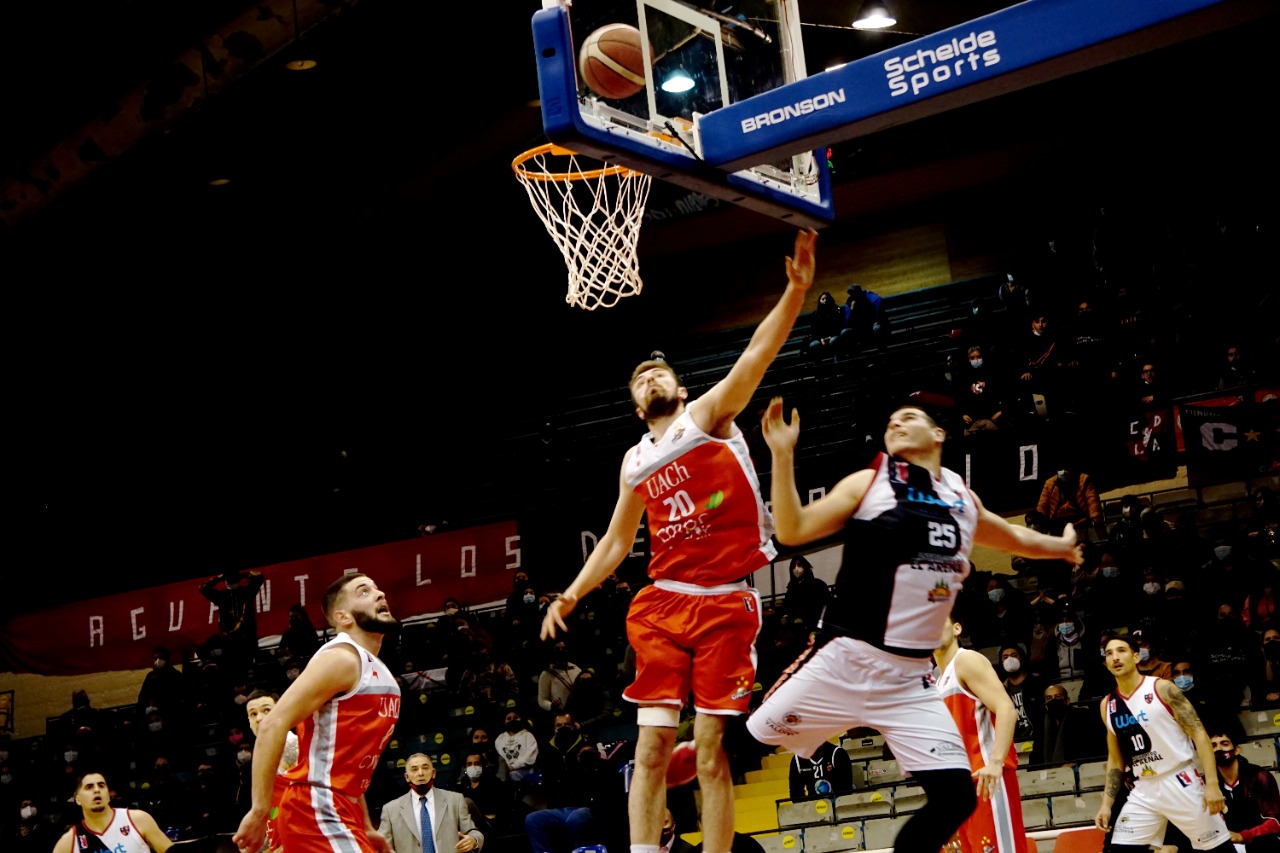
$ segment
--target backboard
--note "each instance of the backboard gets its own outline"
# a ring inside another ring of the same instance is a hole
[[[793,152],[728,171],[707,164],[701,152],[700,117],[804,78],[805,66],[796,0],[745,0],[728,7],[729,14],[678,0],[545,0],[533,18],[533,31],[545,134],[552,142],[610,164],[623,165],[665,181],[806,227],[820,227],[834,218],[826,150]],[[623,100],[605,100],[594,95],[577,80],[577,56],[583,40],[598,27],[621,22],[638,28],[654,62],[643,91]],[[683,71],[693,82],[686,91],[667,91],[662,85],[671,74]]]

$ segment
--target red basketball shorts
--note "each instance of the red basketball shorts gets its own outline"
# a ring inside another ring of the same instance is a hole
[[[328,788],[306,785],[290,785],[281,798],[278,816],[274,823],[275,836],[274,841],[290,853],[328,853],[340,849],[373,853],[374,849],[366,835],[364,810],[360,804]]]
[[[734,715],[747,713],[755,680],[756,662],[755,641],[761,626],[759,592],[744,585],[721,586],[704,592],[690,585],[660,582],[642,589],[636,596],[627,615],[627,634],[636,656],[636,678],[622,695],[629,701],[642,705],[683,706],[692,691],[695,710],[704,713]]]

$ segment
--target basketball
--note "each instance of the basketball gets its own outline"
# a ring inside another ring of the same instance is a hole
[[[624,99],[644,90],[649,62],[643,53],[641,33],[637,28],[624,24],[610,24],[593,31],[583,43],[579,56],[579,74],[582,82],[601,99]]]

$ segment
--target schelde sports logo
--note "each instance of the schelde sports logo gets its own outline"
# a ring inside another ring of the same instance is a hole
[[[845,102],[847,98],[843,87],[837,90],[819,94],[742,120],[741,127],[744,134],[753,132],[762,128],[782,124],[788,121],[815,113]]]
[[[934,84],[971,75],[998,64],[1001,60],[995,31],[987,30],[980,33],[971,32],[963,37],[957,37],[931,48],[921,48],[909,54],[891,57],[883,63],[891,98],[907,94],[922,95]]]

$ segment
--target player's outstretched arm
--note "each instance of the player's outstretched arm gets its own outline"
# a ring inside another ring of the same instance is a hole
[[[767,370],[790,335],[815,276],[817,231],[810,229],[798,232],[792,256],[786,258],[787,287],[780,299],[757,327],[746,348],[727,375],[700,398],[697,413],[699,426],[712,435],[719,435],[745,409],[755,394]]]
[[[1083,546],[1077,539],[1073,526],[1067,523],[1061,536],[1051,536],[1023,527],[1016,526],[986,509],[977,495],[972,494],[979,509],[978,523],[974,543],[1014,555],[1035,559],[1060,559],[1079,566],[1083,561]]]
[[[840,530],[859,505],[875,473],[869,470],[860,471],[843,478],[825,497],[802,506],[795,481],[794,450],[799,437],[800,419],[798,410],[792,409],[790,424],[784,418],[781,397],[774,397],[762,416],[762,434],[770,448],[772,459],[771,490],[771,507],[778,541],[786,545],[802,545],[833,535]]]
[[[620,564],[630,551],[638,527],[644,514],[645,504],[638,494],[628,486],[624,474],[632,451],[625,453],[619,476],[619,496],[607,531],[601,538],[573,582],[549,605],[541,627],[540,635],[542,639],[554,638],[558,631],[567,631],[565,619],[573,610],[581,598],[600,585]]]

